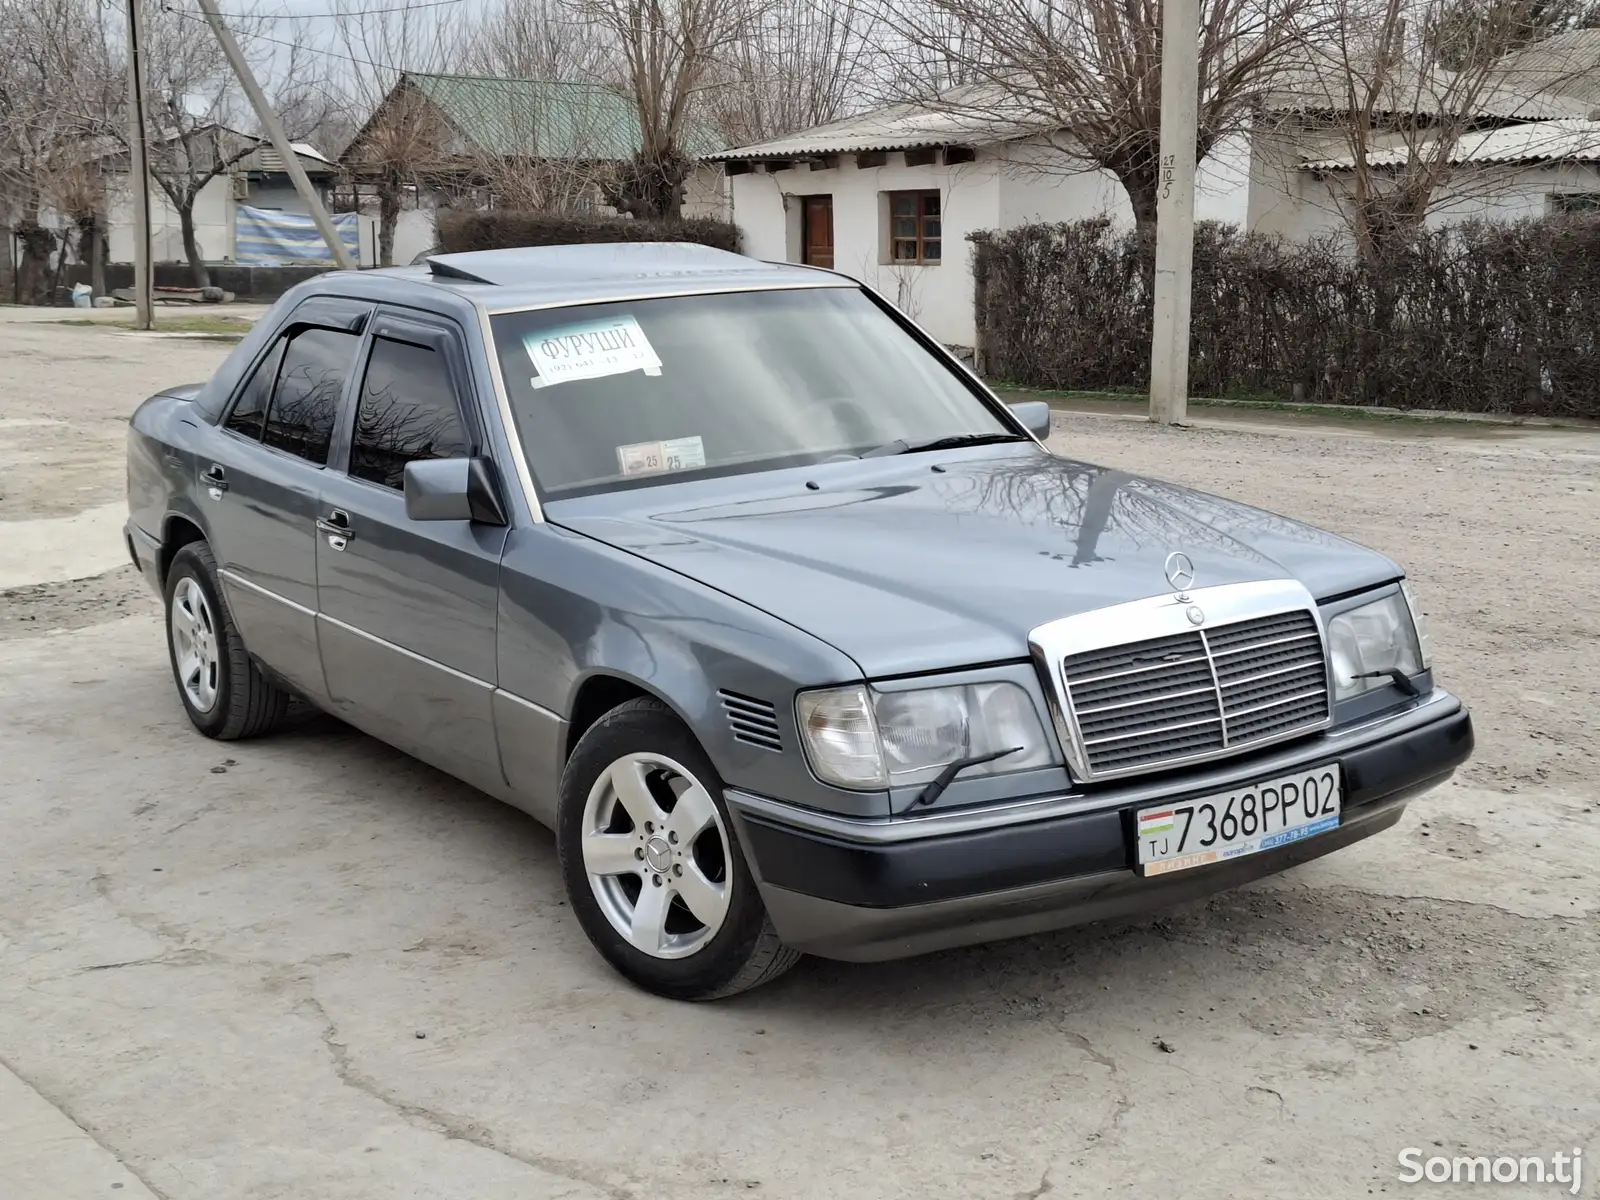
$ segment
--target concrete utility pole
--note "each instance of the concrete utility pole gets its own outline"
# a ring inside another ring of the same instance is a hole
[[[1150,420],[1165,424],[1179,424],[1186,420],[1191,309],[1198,91],[1199,0],[1164,0],[1162,23],[1160,157],[1151,376]]]
[[[143,41],[142,0],[127,0],[129,32],[128,76],[129,110],[130,187],[132,191],[134,222],[134,281],[136,329],[151,330],[153,319],[151,227],[149,209],[149,177],[146,138],[142,57]]]
[[[224,24],[213,0],[198,0],[206,20],[219,42],[272,144],[281,158],[294,186],[329,248],[334,261],[341,269],[354,270],[358,267],[339,237],[330,217],[307,177],[276,113],[268,102],[235,40]]]

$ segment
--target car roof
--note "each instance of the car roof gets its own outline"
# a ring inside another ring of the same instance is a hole
[[[860,286],[846,277],[816,268],[765,262],[698,244],[640,242],[548,246],[429,255],[423,265],[362,272],[363,277],[387,277],[451,291],[496,312],[659,296],[753,290]]]

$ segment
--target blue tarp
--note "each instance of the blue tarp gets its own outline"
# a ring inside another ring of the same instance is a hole
[[[335,265],[330,251],[310,216],[238,205],[236,213],[235,261],[242,265],[270,266],[292,264]],[[333,214],[332,220],[352,258],[359,261],[359,238],[358,213]]]

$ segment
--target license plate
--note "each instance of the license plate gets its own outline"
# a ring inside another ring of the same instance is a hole
[[[1268,850],[1336,828],[1340,823],[1341,777],[1339,764],[1330,764],[1267,780],[1228,792],[1142,809],[1136,813],[1137,862],[1141,873],[1148,876],[1198,867]]]

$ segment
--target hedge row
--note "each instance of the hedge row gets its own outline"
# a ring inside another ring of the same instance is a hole
[[[686,218],[679,220],[639,220],[629,218],[512,210],[441,212],[438,222],[438,240],[444,252],[457,252],[584,243],[665,241],[697,243],[736,253],[740,248],[738,229],[731,223],[711,218]]]
[[[1467,224],[1425,234],[1380,264],[1360,264],[1334,240],[1293,242],[1208,223],[1196,228],[1189,392],[1197,396],[1265,396],[1314,402],[1600,418],[1600,220],[1575,218]],[[974,235],[979,335],[988,374],[1031,386],[1075,390],[1144,390],[1148,384],[1151,298],[1148,247],[1135,235],[1098,219]]]

